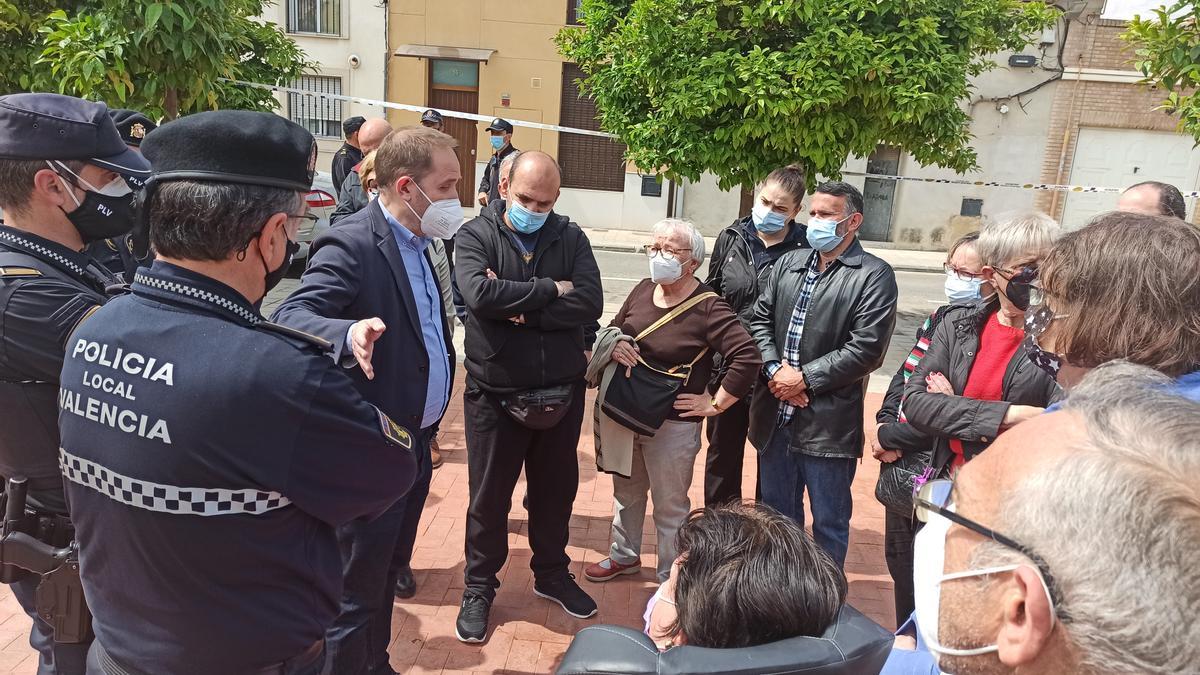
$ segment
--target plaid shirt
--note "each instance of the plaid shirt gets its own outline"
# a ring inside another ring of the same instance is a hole
[[[799,370],[802,364],[801,357],[801,345],[806,316],[815,287],[822,274],[819,268],[819,253],[814,251],[810,258],[804,283],[792,315],[786,338],[783,356],[783,362]],[[789,403],[781,402],[777,419],[777,427],[786,426],[791,420],[797,407]],[[826,273],[836,264],[836,260],[826,268]]]

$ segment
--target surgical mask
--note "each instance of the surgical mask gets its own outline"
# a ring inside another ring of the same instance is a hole
[[[846,235],[837,235],[837,226],[849,219],[852,215],[837,221],[817,218],[812,218],[808,221],[806,237],[811,247],[822,253],[826,253],[835,249],[841,244]]]
[[[787,225],[787,217],[775,211],[770,207],[759,202],[753,207],[751,216],[753,224],[758,231],[764,234],[773,234],[782,230]]]
[[[981,299],[981,292],[982,278],[964,279],[953,271],[947,271],[944,286],[946,296],[951,303],[968,303],[977,301]]]
[[[508,214],[508,220],[515,230],[523,234],[533,234],[540,230],[547,220],[550,212],[541,213],[529,210],[514,200],[509,203]]]
[[[65,215],[79,233],[85,245],[100,240],[118,237],[128,233],[134,228],[134,193],[124,178],[118,176],[101,188],[97,189],[61,162],[47,163],[59,177],[77,208],[69,212],[63,209]],[[75,197],[73,185],[85,190],[85,198],[81,201]],[[69,180],[60,171],[64,171],[73,178]]]
[[[503,136],[490,136],[490,144],[494,151],[500,150],[504,145],[504,140]]]
[[[294,255],[300,250],[300,244],[288,238],[286,245],[285,256],[281,264],[275,270],[269,270],[265,278],[265,288],[264,295],[269,292],[281,282],[290,266],[293,261]]]
[[[649,259],[650,277],[653,283],[671,284],[680,279],[683,273],[682,268],[682,264],[674,257],[659,253]]]
[[[418,215],[411,205],[405,203],[412,213],[420,218],[420,225],[423,235],[428,238],[451,239],[463,225],[463,220],[461,203],[457,197],[439,200],[435,202],[428,197],[414,180],[412,184],[430,204],[423,215]]]

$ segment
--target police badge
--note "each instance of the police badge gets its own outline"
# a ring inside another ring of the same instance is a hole
[[[146,135],[146,131],[144,125],[140,123],[135,123],[131,125],[129,134],[131,138],[138,139],[144,139]]]

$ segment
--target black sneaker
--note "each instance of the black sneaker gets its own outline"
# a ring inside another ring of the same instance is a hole
[[[559,604],[568,614],[581,619],[591,617],[597,613],[597,606],[595,602],[587,593],[583,591],[575,581],[575,575],[567,573],[561,576],[546,580],[536,580],[534,586],[534,592],[537,596],[551,600]]]
[[[460,641],[466,643],[478,643],[483,642],[486,636],[491,602],[482,596],[467,592],[463,596],[455,628],[456,637]]]

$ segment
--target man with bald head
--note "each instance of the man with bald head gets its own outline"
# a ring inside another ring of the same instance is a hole
[[[1168,216],[1186,220],[1186,206],[1184,198],[1178,188],[1170,184],[1154,181],[1147,181],[1130,186],[1120,197],[1116,210],[1147,215]]]
[[[330,217],[330,224],[333,225],[366,207],[370,199],[362,184],[358,170],[361,162],[354,165],[341,184],[337,207]],[[384,118],[372,118],[364,122],[357,133],[359,146],[364,157],[378,149],[384,140],[394,129]]]
[[[566,551],[571,511],[578,484],[577,448],[584,409],[585,350],[585,332],[602,314],[603,298],[598,267],[587,237],[577,224],[552,210],[559,196],[561,173],[554,159],[542,152],[526,151],[512,162],[507,183],[507,198],[490,201],[457,235],[455,274],[471,319],[466,324],[464,413],[470,489],[466,538],[465,589],[456,627],[458,640],[478,643],[486,638],[490,608],[499,584],[497,576],[508,555],[508,518],[513,491],[523,466],[527,479],[529,530],[535,595],[557,602],[571,615],[582,619],[596,614],[596,603],[575,583]]]
[[[918,516],[927,523],[917,536],[915,562],[916,614],[922,636],[944,672],[962,675],[1014,673],[1193,673],[1200,660],[1200,624],[1194,612],[1200,601],[1200,491],[1194,478],[1200,471],[1200,404],[1170,393],[1170,379],[1145,367],[1116,362],[1097,368],[1073,391],[1063,410],[1034,418],[1001,435],[990,449],[962,468],[953,482],[935,481],[924,486],[917,498]]]

